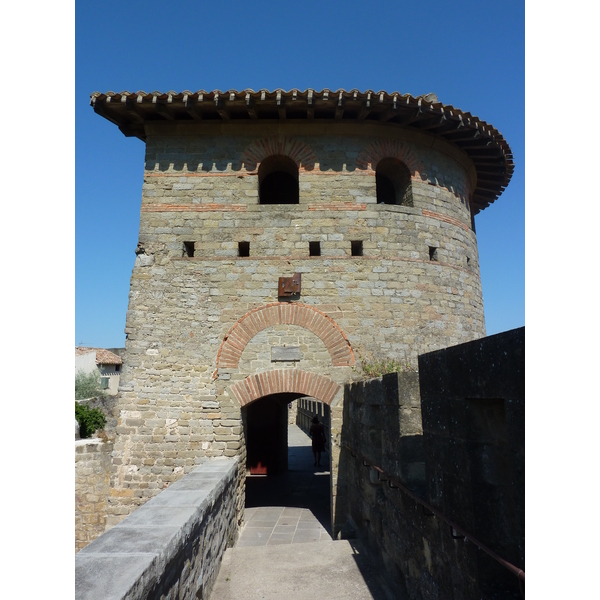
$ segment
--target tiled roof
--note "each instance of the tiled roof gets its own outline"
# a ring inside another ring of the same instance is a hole
[[[91,352],[96,352],[96,364],[122,364],[122,359],[117,355],[105,349],[85,347],[75,347],[75,355],[82,355]]]
[[[146,138],[145,126],[151,122],[192,123],[200,127],[217,123],[255,123],[259,120],[268,122],[288,120],[295,123],[324,122],[346,122],[377,123],[430,133],[441,137],[461,149],[471,158],[477,172],[477,182],[472,199],[474,213],[484,209],[498,198],[511,179],[514,169],[512,150],[500,132],[484,121],[469,113],[440,102],[435,94],[426,94],[419,96],[381,91],[337,90],[258,90],[247,90],[162,92],[93,92],[90,103],[95,112],[117,125],[126,136],[135,136],[142,140]]]

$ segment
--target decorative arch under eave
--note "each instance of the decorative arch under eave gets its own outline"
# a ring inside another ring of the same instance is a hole
[[[240,167],[244,166],[247,171],[254,171],[265,158],[275,155],[281,155],[291,158],[299,168],[302,167],[306,170],[310,170],[314,168],[315,160],[315,155],[309,146],[302,141],[292,137],[280,136],[272,136],[253,141],[244,151],[240,158]]]
[[[311,372],[294,369],[280,369],[258,373],[230,386],[229,390],[237,399],[241,406],[245,406],[258,399],[269,395],[283,393],[292,393],[304,396],[310,396],[330,406],[341,387],[341,386],[328,377]]]
[[[274,302],[251,310],[242,317],[233,325],[224,338],[217,354],[217,367],[226,368],[238,368],[240,358],[248,342],[261,331],[271,326],[281,324],[295,325],[307,329],[319,337],[325,345],[331,357],[333,366],[350,366],[354,364],[354,356],[349,342],[342,330],[335,322],[323,312],[312,306],[300,303]]]
[[[422,177],[425,169],[423,164],[415,151],[400,140],[381,139],[370,143],[362,149],[357,158],[356,164],[359,169],[371,169],[375,171],[378,163],[385,158],[396,158],[406,165],[410,172],[412,177]]]

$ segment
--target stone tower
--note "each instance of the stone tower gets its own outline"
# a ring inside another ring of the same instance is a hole
[[[204,457],[241,455],[245,463],[246,449],[280,430],[283,417],[270,407],[260,414],[270,429],[251,424],[248,410],[260,400],[279,407],[298,397],[313,397],[334,408],[341,402],[344,383],[351,381],[361,360],[392,358],[416,367],[419,354],[482,337],[485,330],[474,216],[497,198],[512,177],[513,163],[510,148],[498,131],[476,117],[439,102],[433,94],[416,97],[399,93],[301,90],[92,94],[93,110],[117,125],[126,136],[135,136],[146,142],[139,239],[131,282],[126,327],[127,340],[119,396],[120,419],[113,457],[109,527],[194,467]]]

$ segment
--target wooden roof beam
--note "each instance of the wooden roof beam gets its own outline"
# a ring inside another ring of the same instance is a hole
[[[392,104],[388,108],[383,110],[379,115],[379,121],[385,122],[390,120],[399,115],[397,97],[396,93],[393,97]]]
[[[246,109],[251,119],[257,119],[258,117],[256,110],[254,101],[251,96],[249,92],[247,92],[245,97]]]
[[[314,110],[315,104],[314,93],[312,89],[308,89],[307,96],[307,116],[308,120],[313,120],[314,118]]]
[[[286,118],[285,100],[282,95],[281,90],[278,90],[276,96],[276,103],[280,121],[281,120],[285,120]]]
[[[187,94],[183,96],[183,103],[186,110],[189,115],[195,120],[202,120],[202,116],[197,107],[199,101],[195,102]],[[199,97],[202,97],[201,93]]]
[[[224,102],[219,93],[214,93],[214,99],[215,107],[222,120],[227,121],[231,118],[224,104]]]
[[[344,110],[344,106],[343,93],[340,91],[337,104],[336,103],[335,114],[335,119],[341,119],[343,115]]]
[[[371,101],[371,92],[369,92],[366,99],[361,107],[357,116],[358,120],[363,120],[371,113],[373,109]]]

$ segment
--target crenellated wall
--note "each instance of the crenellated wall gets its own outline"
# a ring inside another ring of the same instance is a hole
[[[399,595],[414,600],[441,598],[452,600],[492,600],[521,598],[518,570],[525,571],[524,539],[524,328],[522,328],[419,356],[419,373],[402,373],[346,386],[342,418],[332,416],[332,428],[338,427],[332,452],[338,470],[334,532],[344,537],[359,536],[384,568]],[[514,567],[512,571],[483,550],[484,547]]]

